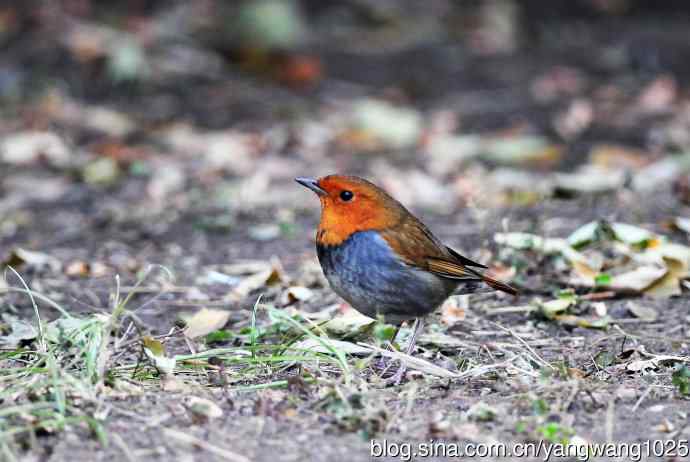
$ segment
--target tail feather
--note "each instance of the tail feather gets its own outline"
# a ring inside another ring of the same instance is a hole
[[[437,258],[427,258],[428,270],[442,277],[463,281],[476,281],[481,280],[492,288],[501,291],[514,295],[518,295],[518,290],[510,285],[485,274],[473,268],[470,268],[461,263]]]
[[[518,295],[518,290],[512,286],[504,282],[498,280],[486,275],[482,274],[481,276],[483,281],[492,288],[496,290],[502,291],[515,296]]]

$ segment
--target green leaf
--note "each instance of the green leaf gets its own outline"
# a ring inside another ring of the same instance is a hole
[[[533,411],[535,415],[545,415],[549,412],[550,408],[550,407],[546,401],[542,399],[537,399],[532,402],[532,405]]]
[[[606,350],[599,351],[594,357],[594,361],[596,365],[600,368],[605,368],[613,364],[616,358],[615,354],[610,352]]]
[[[636,226],[623,223],[611,223],[611,229],[616,239],[627,244],[645,246],[645,244],[656,237],[654,234],[647,230]]]
[[[685,395],[690,394],[690,370],[687,366],[683,365],[683,366],[674,371],[672,375],[672,384],[676,386],[680,394]]]
[[[577,229],[567,238],[568,242],[572,247],[576,248],[580,248],[596,240],[600,225],[599,221],[594,221],[586,224]]]
[[[382,342],[388,341],[392,340],[396,332],[396,327],[388,324],[377,323],[374,329],[374,335],[376,339]]]
[[[611,284],[611,279],[612,279],[610,275],[606,273],[601,273],[595,276],[595,285],[598,286],[607,286]]]
[[[225,330],[216,330],[206,335],[205,339],[205,343],[208,345],[215,343],[226,342],[232,339],[234,335],[231,331]]]
[[[560,314],[565,312],[572,306],[577,302],[576,297],[572,296],[573,297],[565,297],[547,301],[540,304],[541,313],[548,319],[553,319]]]

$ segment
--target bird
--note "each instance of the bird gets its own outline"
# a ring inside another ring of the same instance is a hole
[[[461,285],[482,282],[496,290],[517,296],[517,289],[484,273],[488,267],[464,256],[442,243],[427,226],[384,190],[367,180],[356,176],[333,174],[318,178],[300,177],[294,180],[314,192],[320,200],[321,214],[316,234],[316,252],[324,275],[333,291],[363,315],[398,326],[395,335],[404,322],[413,322],[412,333],[405,351],[409,355],[413,353],[416,341],[424,326],[424,318],[438,307]],[[406,370],[402,364],[390,382],[399,385]]]

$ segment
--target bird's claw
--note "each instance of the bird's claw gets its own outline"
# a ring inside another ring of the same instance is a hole
[[[385,381],[386,385],[399,386],[402,381],[402,380],[405,375],[406,369],[407,369],[405,365],[401,364],[400,366],[394,375]]]

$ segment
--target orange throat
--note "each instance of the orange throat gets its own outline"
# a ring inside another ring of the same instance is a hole
[[[328,246],[337,245],[341,244],[345,241],[353,234],[360,231],[377,230],[382,230],[390,226],[398,221],[396,213],[390,210],[374,207],[359,207],[355,209],[343,210],[336,204],[325,202],[322,205],[321,220],[317,231],[316,240],[318,244]]]

